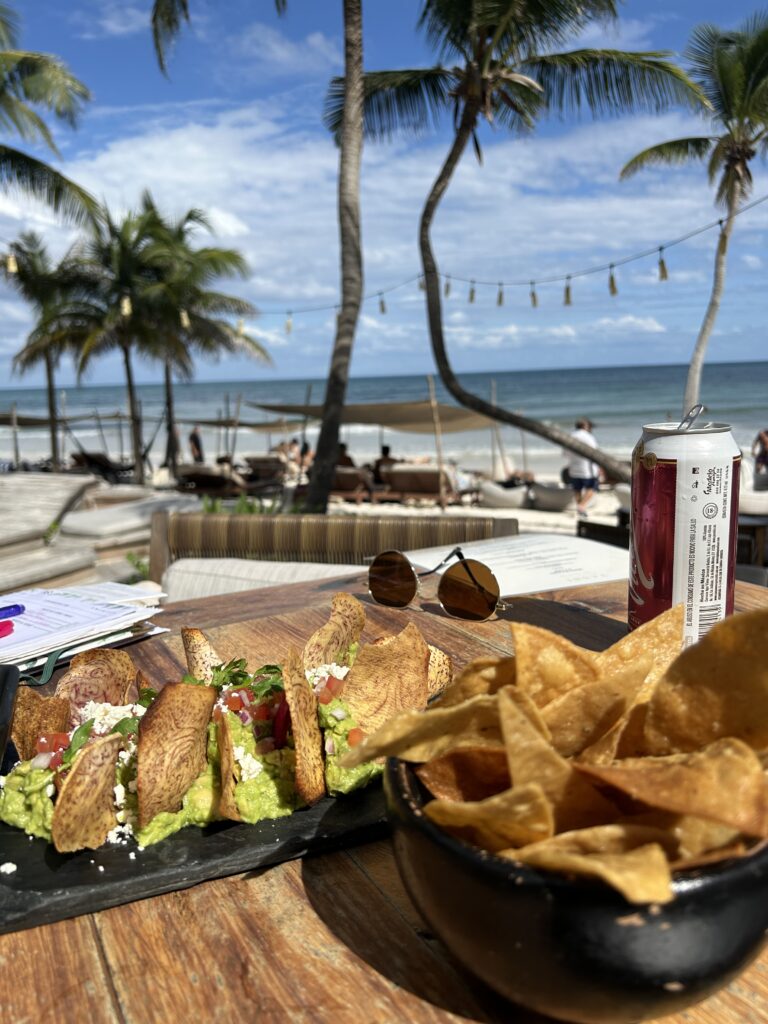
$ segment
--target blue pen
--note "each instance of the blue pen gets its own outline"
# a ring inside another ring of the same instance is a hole
[[[6,619],[21,615],[25,610],[25,606],[20,604],[17,604],[0,608],[0,619]]]

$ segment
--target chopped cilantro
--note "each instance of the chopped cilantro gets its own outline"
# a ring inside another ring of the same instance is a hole
[[[236,688],[247,687],[251,689],[256,699],[263,699],[272,693],[283,689],[281,666],[271,664],[262,666],[252,674],[247,671],[246,660],[242,658],[232,660],[225,664],[215,666],[212,671],[212,678],[209,684],[189,674],[183,677],[182,682],[194,685],[210,685],[220,689],[225,687]]]
[[[94,719],[90,719],[79,726],[74,732],[71,739],[69,747],[63,752],[62,759],[62,767],[70,767],[75,756],[86,743],[90,735],[94,725]]]
[[[138,733],[139,727],[139,718],[135,717],[125,717],[116,723],[110,733],[118,733],[124,736],[134,735]]]
[[[150,687],[149,687],[139,689],[139,697],[137,703],[143,707],[148,708],[152,702],[158,695],[158,691]]]

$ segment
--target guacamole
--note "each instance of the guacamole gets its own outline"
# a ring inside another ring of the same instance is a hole
[[[236,761],[240,776],[235,789],[235,801],[243,821],[250,823],[288,815],[302,804],[295,790],[295,754],[292,748],[287,747],[265,754],[256,754],[256,741],[251,727],[242,723],[237,715],[229,714],[229,721]]]
[[[319,720],[326,742],[325,765],[326,788],[331,796],[348,793],[365,785],[382,773],[383,765],[371,762],[367,762],[351,769],[342,768],[338,763],[342,756],[350,749],[347,737],[350,730],[357,727],[357,723],[352,715],[348,704],[339,698],[335,698],[327,704],[318,704]],[[329,739],[333,741],[333,753],[329,753],[327,749]]]
[[[53,781],[54,773],[48,769],[32,768],[30,760],[18,764],[5,778],[4,786],[0,791],[0,819],[8,824],[22,829],[27,833],[50,841],[54,806],[53,796],[55,791]]]

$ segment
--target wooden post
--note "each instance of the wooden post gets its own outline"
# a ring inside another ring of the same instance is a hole
[[[302,430],[302,448],[306,441],[306,433],[308,418],[306,414],[303,419]],[[311,382],[307,387],[305,397],[305,405],[307,406],[311,404],[312,388]]]
[[[528,471],[527,446],[527,441],[525,431],[521,430],[520,432],[521,442],[521,455],[522,469],[526,474]],[[517,414],[521,414],[521,410],[516,410]]]
[[[242,399],[242,395],[238,394],[236,398],[234,420],[232,438],[232,449],[231,453],[232,464],[234,464],[234,459],[237,440]]]
[[[229,393],[226,392],[224,400],[225,417],[224,422],[224,454],[228,456],[230,455],[230,435],[229,431],[230,417],[230,398]]]
[[[60,404],[61,413],[60,420],[62,430],[61,434],[60,449],[60,459],[61,467],[64,468],[66,464],[66,451],[67,429],[67,414],[66,391],[62,390]]]
[[[441,509],[444,511],[446,506],[446,502],[444,480],[444,465],[442,451],[442,440],[439,413],[435,392],[434,380],[431,374],[427,378],[429,388],[430,402],[432,410],[438,466],[439,490],[439,501]]]
[[[123,421],[122,417],[122,413],[118,411],[117,427],[118,431],[119,455],[119,459],[121,466],[124,462],[124,446],[123,429],[122,425]]]
[[[15,469],[18,470],[20,466],[20,456],[18,430],[17,409],[16,402],[11,405],[11,423],[14,465]]]
[[[95,417],[103,448],[105,454],[109,457],[109,450],[100,414],[97,408],[94,412],[94,417]]]

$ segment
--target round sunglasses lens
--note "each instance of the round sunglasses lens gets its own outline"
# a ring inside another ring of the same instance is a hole
[[[497,581],[488,567],[474,559],[467,559],[452,566],[442,574],[438,588],[438,598],[445,611],[454,617],[478,621],[488,619],[495,611],[499,600],[500,592]]]
[[[376,602],[386,606],[402,608],[407,606],[416,595],[418,582],[414,570],[404,555],[396,551],[388,551],[380,554],[375,558],[369,569],[369,593]]]

